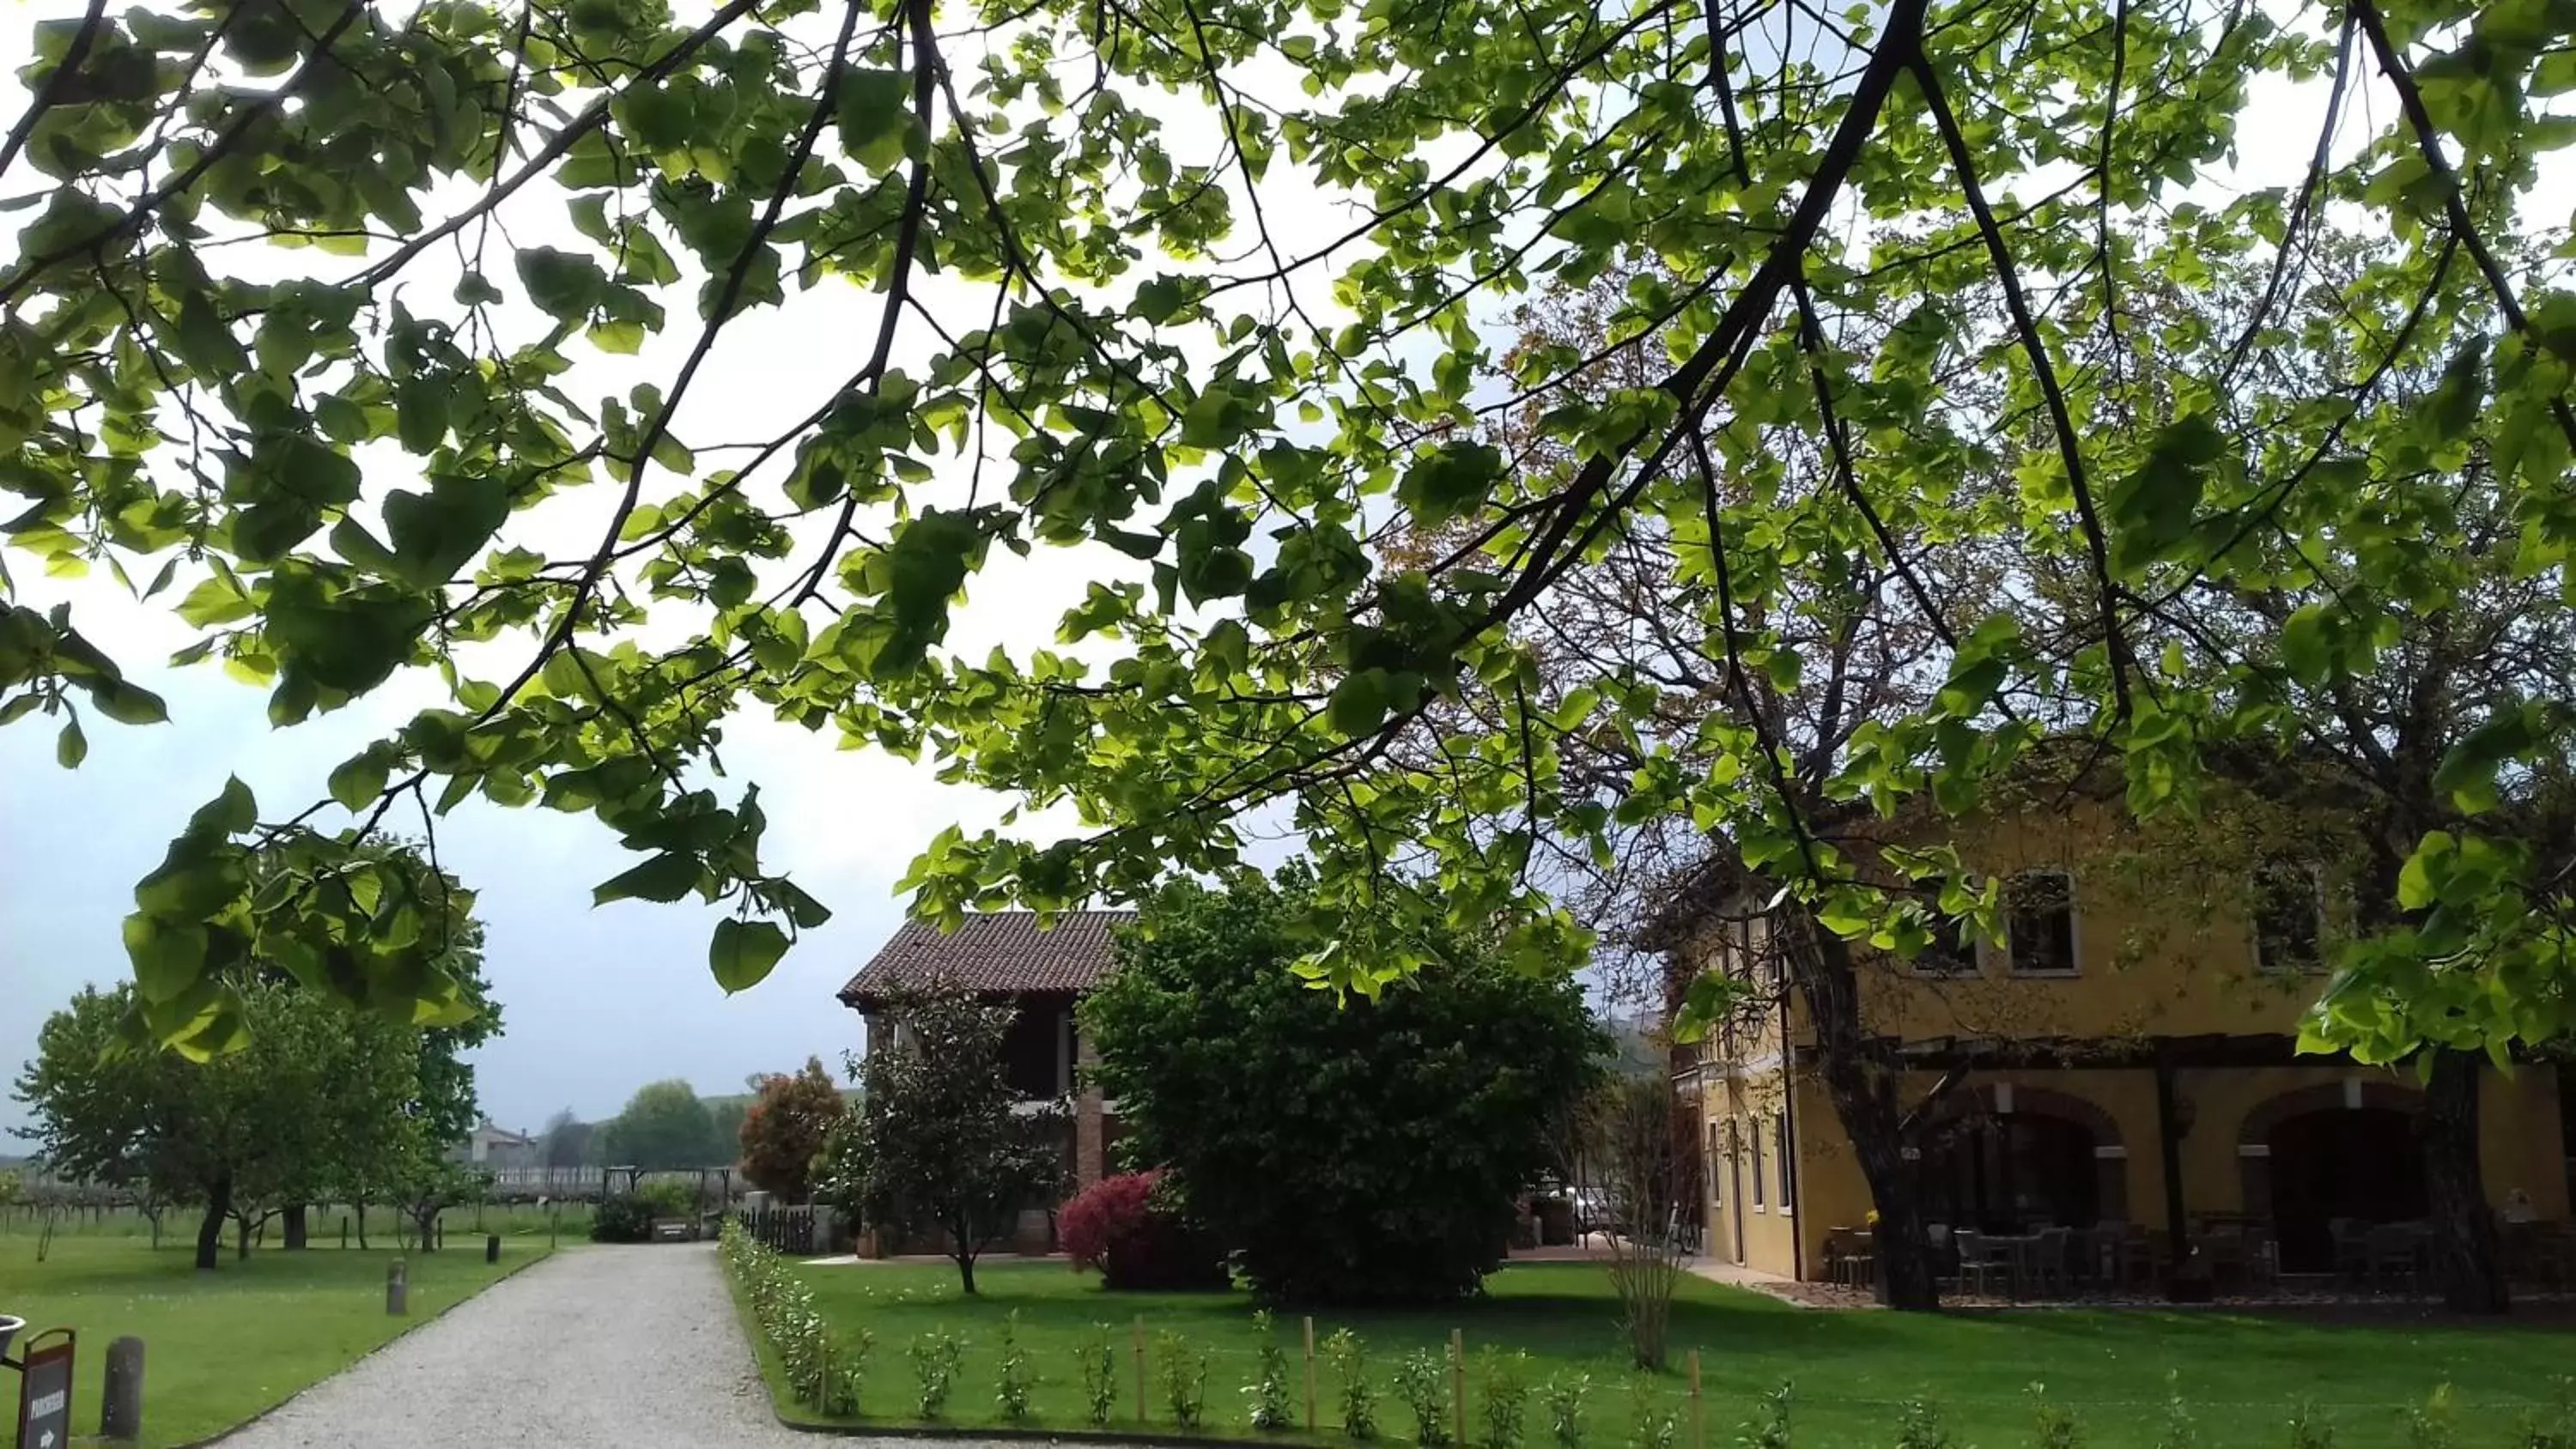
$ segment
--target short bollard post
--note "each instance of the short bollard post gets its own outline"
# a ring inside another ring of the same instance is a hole
[[[407,1262],[398,1258],[389,1264],[386,1288],[386,1310],[389,1316],[406,1316],[408,1308]]]
[[[107,1352],[100,1417],[101,1437],[112,1441],[131,1442],[141,1438],[145,1346],[141,1339],[129,1336],[112,1340]]]
[[[497,1263],[500,1253],[501,1240],[498,1234],[488,1234],[486,1245],[486,1260],[487,1264]]]

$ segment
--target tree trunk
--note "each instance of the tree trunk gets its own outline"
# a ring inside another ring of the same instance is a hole
[[[236,1248],[236,1261],[247,1261],[250,1254],[253,1224],[247,1211],[237,1215]]]
[[[303,1203],[293,1203],[284,1208],[283,1233],[283,1247],[289,1251],[305,1250],[308,1246],[308,1206]]]
[[[195,1268],[202,1270],[212,1270],[218,1266],[223,1224],[229,1215],[231,1203],[231,1183],[228,1177],[217,1181],[209,1191],[205,1214],[201,1221],[196,1243]]]
[[[2489,1315],[2508,1312],[2509,1294],[2496,1224],[2485,1195],[2479,1149],[2480,1137],[2479,1106],[2481,1058],[2471,1053],[2439,1047],[2425,1093],[2421,1135],[2430,1210],[2434,1226],[2433,1269],[2447,1306],[2454,1312]]]
[[[973,1255],[960,1252],[955,1259],[960,1269],[962,1290],[967,1296],[976,1296],[978,1291],[975,1284],[974,1271],[975,1260]]]
[[[1865,1033],[1859,1010],[1859,991],[1848,944],[1816,922],[1803,908],[1794,906],[1778,918],[1787,928],[1780,943],[1789,972],[1807,1003],[1815,1035],[1815,1066],[1869,1189],[1878,1218],[1873,1235],[1877,1294],[1886,1307],[1927,1312],[1940,1306],[1936,1260],[1925,1231],[1914,1165],[1905,1159],[1904,1120],[1897,1101],[1903,1071]]]
[[[2434,1059],[2418,1125],[2430,1214],[2432,1266],[2447,1305],[2456,1312],[2492,1315],[2508,1312],[2509,1296],[2496,1224],[2486,1196],[2481,1159],[2479,1100],[2481,1057],[2452,1049],[2427,1046]],[[2360,893],[2356,920],[2366,934],[2420,921],[2420,912],[2400,912],[2396,906],[2403,863],[2435,816],[2420,804],[2412,810],[2392,806],[2376,838],[2370,861],[2370,889]],[[2429,798],[2429,785],[2419,784],[2412,792],[2401,792],[2409,801]]]
[[[367,1234],[367,1201],[361,1197],[350,1205],[355,1217],[357,1245],[362,1252],[369,1248]]]

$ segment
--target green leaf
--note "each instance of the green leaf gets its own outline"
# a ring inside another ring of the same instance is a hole
[[[835,120],[844,153],[870,171],[886,171],[902,161],[915,123],[911,107],[912,77],[907,71],[877,68],[852,68],[843,75],[837,100]]]
[[[594,906],[625,899],[641,899],[661,903],[676,902],[698,887],[703,874],[701,863],[693,856],[678,852],[664,852],[598,886],[594,890]]]
[[[495,476],[447,476],[434,477],[428,495],[400,490],[387,496],[383,511],[396,570],[408,582],[426,590],[442,586],[487,545],[509,516],[510,507],[506,481]]]
[[[389,775],[389,761],[379,748],[372,747],[337,766],[328,777],[328,790],[333,799],[354,815],[381,797]]]
[[[2283,624],[2280,637],[2282,661],[2294,678],[2311,685],[2321,684],[2337,672],[2338,658],[2335,637],[2335,619],[2324,602],[2311,602],[2294,611]]]
[[[275,484],[290,496],[308,505],[344,505],[358,498],[362,481],[359,466],[350,457],[309,436],[293,435],[280,440],[272,454]]]
[[[710,945],[710,967],[717,982],[728,994],[740,992],[758,984],[769,974],[788,948],[789,940],[782,928],[767,920],[742,921],[730,918],[717,922]]]
[[[2140,467],[2112,483],[2104,506],[2111,532],[2113,568],[2131,574],[2166,556],[2190,536],[2213,464],[2225,453],[2225,439],[2207,414],[2193,414],[2166,425],[2157,435]]]
[[[211,299],[201,290],[190,289],[183,295],[176,322],[177,349],[181,358],[199,378],[218,381],[233,378],[249,370],[249,359],[229,328],[223,323]]]
[[[1498,448],[1474,441],[1453,440],[1415,458],[1396,487],[1398,501],[1411,511],[1417,524],[1425,529],[1436,528],[1481,508],[1504,473],[1504,456]]]
[[[67,720],[58,736],[56,751],[57,764],[65,769],[77,769],[86,758],[88,750],[87,742],[77,717]]]
[[[93,706],[109,718],[123,724],[146,725],[167,722],[168,714],[165,702],[155,693],[120,679],[108,679],[90,685],[89,694]]]
[[[585,316],[608,283],[604,269],[591,257],[547,247],[531,247],[517,254],[517,271],[531,301],[546,314],[566,323]]]
[[[2503,707],[2456,743],[2438,767],[2432,782],[2434,790],[2451,796],[2463,814],[2477,815],[2500,804],[2495,783],[2498,771],[2503,764],[2532,750],[2543,739],[2543,721],[2534,706]]]
[[[775,904],[786,912],[793,923],[800,930],[817,929],[833,918],[830,909],[809,893],[788,880],[777,880],[770,886],[770,897]]]
[[[218,839],[227,838],[250,830],[257,820],[257,806],[252,791],[236,776],[229,776],[226,785],[216,798],[200,808],[191,818],[186,832],[191,836]]]
[[[172,1001],[196,982],[204,971],[208,947],[207,931],[200,925],[159,921],[140,912],[126,916],[122,928],[123,939],[134,973],[137,989],[147,1002]]]
[[[207,578],[190,591],[176,606],[176,611],[183,622],[198,628],[206,628],[252,618],[257,611],[249,595],[227,570]]]
[[[2397,893],[2400,906],[2408,910],[2423,910],[2439,899],[2440,891],[2436,870],[2447,876],[2445,862],[2455,854],[2457,839],[2447,832],[2434,831],[2426,834],[2400,870]]]
[[[621,355],[632,355],[639,352],[647,334],[644,324],[639,321],[602,321],[591,326],[586,334],[591,343],[604,352]]]
[[[449,384],[443,379],[430,376],[409,378],[397,387],[395,397],[399,438],[406,451],[423,454],[431,452],[444,440],[449,424]]]
[[[1327,704],[1327,718],[1332,730],[1346,737],[1358,738],[1374,734],[1384,724],[1389,712],[1387,680],[1383,671],[1371,669],[1354,672],[1339,682],[1331,692]]]

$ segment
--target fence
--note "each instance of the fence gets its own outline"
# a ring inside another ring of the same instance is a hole
[[[830,1251],[837,1239],[838,1216],[828,1208],[767,1204],[736,1210],[734,1217],[748,1237],[769,1249],[788,1255],[811,1256]]]

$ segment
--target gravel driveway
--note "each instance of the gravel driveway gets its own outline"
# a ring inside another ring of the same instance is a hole
[[[580,1248],[564,1251],[511,1277],[313,1388],[223,1442],[231,1449],[431,1449],[526,1445],[562,1449],[704,1449],[710,1446],[811,1449],[831,1443],[777,1425],[739,1329],[712,1245]]]

